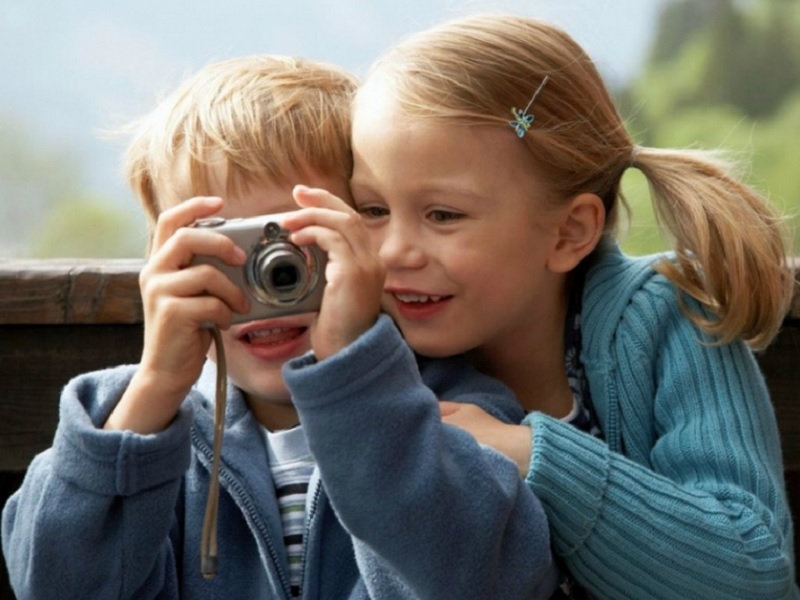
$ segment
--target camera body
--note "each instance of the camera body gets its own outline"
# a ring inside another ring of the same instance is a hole
[[[325,282],[325,270],[327,256],[317,245],[299,247],[289,240],[289,232],[282,227],[282,221],[290,212],[245,218],[227,219],[220,217],[213,217],[197,221],[193,227],[209,229],[226,236],[247,253],[247,260],[243,266],[233,267],[213,257],[195,255],[192,264],[209,264],[219,269],[244,291],[250,301],[250,311],[246,314],[234,313],[232,323],[239,323],[301,313],[318,311],[321,305]]]

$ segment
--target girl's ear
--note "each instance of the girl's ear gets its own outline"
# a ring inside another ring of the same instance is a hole
[[[558,230],[558,238],[548,259],[547,266],[552,272],[567,273],[576,267],[580,261],[594,250],[602,236],[605,224],[605,210],[601,199],[596,194],[584,193],[576,196],[563,208]]]

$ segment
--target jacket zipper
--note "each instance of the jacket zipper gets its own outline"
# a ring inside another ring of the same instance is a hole
[[[286,598],[292,598],[288,578],[282,569],[278,554],[271,539],[261,521],[255,508],[241,486],[229,474],[221,462],[219,472],[220,478],[226,482],[228,487],[234,494],[234,500],[242,506],[251,520],[255,525],[267,547],[268,552],[279,577]],[[213,458],[213,453],[196,431],[192,430],[192,438],[195,445],[207,462],[203,462],[203,466],[210,472],[209,466]]]
[[[300,594],[301,598],[305,597],[307,587],[308,569],[308,558],[309,540],[312,522],[316,515],[321,494],[322,488],[321,479],[317,476],[314,480],[314,485],[312,497],[308,506],[308,510],[305,521],[305,527],[303,537],[303,579]]]

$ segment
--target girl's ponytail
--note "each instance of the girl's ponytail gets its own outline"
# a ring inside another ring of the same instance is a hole
[[[754,349],[765,348],[777,333],[790,303],[795,276],[788,263],[788,237],[783,220],[767,199],[735,177],[731,165],[717,153],[681,150],[669,150],[635,147],[631,164],[642,172],[648,180],[655,214],[660,225],[675,238],[676,261],[662,261],[657,268],[683,291],[695,298],[714,313],[713,317],[686,309],[688,317],[723,344],[741,336]]]

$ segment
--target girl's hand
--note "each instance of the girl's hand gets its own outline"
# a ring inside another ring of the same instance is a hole
[[[526,478],[530,465],[532,446],[532,432],[530,427],[525,425],[516,425],[505,423],[490,415],[476,405],[456,402],[440,401],[439,405],[443,422],[460,428],[468,432],[481,444],[489,446],[497,450],[506,456],[516,464],[521,477]]]
[[[373,325],[379,315],[385,275],[383,263],[373,250],[365,227],[356,211],[339,198],[323,190],[296,186],[293,197],[302,208],[284,221],[283,225],[292,231],[292,241],[298,245],[316,244],[327,253],[326,284],[321,307],[311,337],[312,347],[317,358],[321,360],[348,346]]]
[[[247,312],[248,304],[244,293],[219,270],[210,265],[190,265],[195,254],[213,256],[231,265],[243,265],[247,255],[227,237],[209,230],[190,227],[197,220],[218,213],[222,206],[221,198],[199,197],[183,202],[161,214],[156,225],[150,257],[140,274],[139,280],[143,304],[145,334],[143,352],[139,368],[122,398],[104,426],[108,429],[129,429],[142,433],[152,433],[162,430],[171,422],[192,385],[198,378],[211,342],[211,332],[202,325],[212,323],[223,330],[229,327],[233,312]]]

